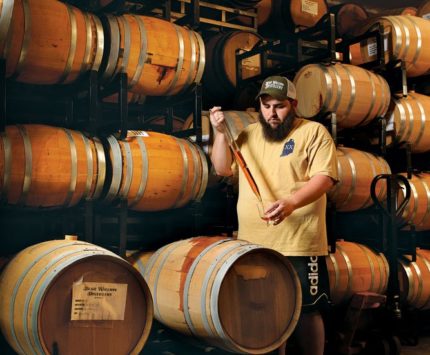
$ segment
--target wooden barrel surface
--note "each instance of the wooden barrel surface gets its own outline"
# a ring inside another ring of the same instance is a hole
[[[65,240],[51,240],[24,249],[11,260],[0,277],[0,326],[4,336],[16,352],[22,354],[51,354],[57,352],[63,354],[139,354],[147,340],[152,323],[153,313],[152,299],[148,287],[139,273],[123,259],[108,250],[85,242]]]
[[[411,190],[411,195],[402,215],[403,220],[413,224],[417,230],[421,231],[430,229],[430,173],[422,173],[418,175],[412,175],[412,179],[408,180]],[[403,201],[406,193],[404,189],[399,191],[399,204]],[[402,173],[403,176],[407,177],[407,173]],[[402,182],[400,186],[404,186]]]
[[[352,211],[366,208],[374,204],[370,194],[370,188],[373,178],[380,174],[390,174],[391,170],[387,162],[382,158],[374,155],[370,153],[351,148],[343,147],[337,147],[338,172],[339,182],[332,188],[328,194],[328,198],[335,203],[337,211]],[[386,195],[386,189],[385,184],[380,183],[376,185],[376,195],[380,201],[383,201]]]
[[[205,48],[201,36],[196,32],[176,25],[168,21],[153,17],[127,14],[117,17],[107,14],[103,19],[103,24],[109,45],[106,49],[107,53],[104,57],[101,70],[103,79],[107,81],[112,80],[116,74],[123,72],[127,73],[129,87],[129,91],[134,94],[154,96],[163,96],[174,95],[184,91],[195,83],[199,83],[202,76],[205,64]]]
[[[416,262],[410,262],[400,259],[399,260],[399,265],[398,274],[401,300],[413,308],[423,310],[430,309],[430,250],[418,249],[416,251]]]
[[[158,250],[150,259],[145,268],[144,276],[152,292],[155,318],[166,325],[180,332],[202,338],[216,346],[232,352],[257,354],[266,353],[279,347],[289,337],[295,326],[301,309],[301,291],[298,277],[291,264],[284,256],[272,250],[245,241],[219,237],[197,237],[172,243]]]
[[[346,64],[336,64],[327,66],[320,64],[311,64],[305,66],[298,71],[294,79],[297,91],[298,104],[296,110],[298,116],[309,118],[327,112],[335,112],[337,119],[337,126],[345,128],[366,125],[376,117],[384,115],[389,107],[390,99],[390,89],[385,79],[380,76],[362,68]]]
[[[13,12],[9,32],[6,43],[0,44],[0,48],[4,48],[3,54],[6,59],[6,76],[21,82],[36,84],[64,84],[71,83],[90,70],[98,70],[102,59],[104,47],[104,36],[101,21],[94,15],[85,13],[70,5],[56,0],[39,0],[35,1],[21,0],[14,0],[13,5]],[[6,5],[10,5],[11,1],[2,1]],[[2,18],[0,22],[0,27],[6,20]],[[8,6],[3,10],[8,12]]]
[[[207,60],[206,67],[203,78],[203,84],[208,96],[220,100],[235,94],[236,86],[236,51],[243,52],[252,50],[257,43],[262,40],[261,36],[252,32],[242,31],[231,31],[233,32],[220,33],[210,38],[206,43]],[[242,61],[242,68],[241,77],[244,79],[255,76],[261,73],[260,58],[258,54]]]
[[[350,38],[356,36],[361,30],[363,22],[367,21],[369,17],[368,13],[364,7],[356,3],[344,3],[329,7],[330,13],[335,13],[336,19],[336,31],[341,37],[345,37]]]
[[[104,200],[111,201],[117,198],[127,199],[129,208],[139,211],[157,211],[181,207],[193,200],[200,200],[206,190],[208,175],[207,160],[202,150],[196,145],[187,140],[156,132],[136,131],[130,131],[128,137],[122,141],[118,140],[112,136],[108,137],[108,149],[112,168],[109,189]]]
[[[416,16],[418,16],[428,20],[429,18],[430,20],[430,1],[426,0],[428,1],[422,1],[419,7],[418,7]]]
[[[82,133],[67,129],[35,124],[7,126],[5,133],[0,133],[0,194],[9,204],[34,207],[66,207],[75,205],[83,199],[94,199],[100,196],[104,184],[106,168],[103,147],[97,139],[86,138]]]
[[[400,60],[405,61],[407,77],[414,77],[424,75],[429,73],[430,63],[430,22],[426,19],[415,16],[384,16],[372,21],[371,25],[379,23],[383,25],[385,37],[383,44],[386,64],[392,60]],[[351,47],[351,63],[357,65],[371,61],[376,60],[377,56],[377,46],[375,38],[370,38]]]
[[[326,14],[328,9],[327,2],[324,0],[290,0],[285,3],[289,3],[289,10],[292,22],[297,26],[301,26],[306,28],[315,26],[322,16]]]
[[[395,98],[393,102],[394,104],[387,114],[389,118],[388,122],[393,124],[394,134],[395,140],[398,142],[409,142],[411,145],[411,151],[414,153],[422,153],[430,150],[430,97],[409,91],[408,96]]]
[[[418,9],[416,7],[408,6],[406,7],[397,8],[389,9],[384,9],[381,13],[382,15],[387,16],[391,16],[396,15],[394,16],[400,15],[404,16],[406,15],[417,16]]]
[[[376,252],[364,245],[357,243],[342,241],[336,241],[336,253],[327,255],[326,260],[329,277],[331,299],[334,304],[339,304],[347,302],[356,292],[372,292],[384,294],[387,288],[389,273],[389,268],[388,263],[384,255]]]

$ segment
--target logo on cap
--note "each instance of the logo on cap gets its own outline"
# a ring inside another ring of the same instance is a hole
[[[270,81],[266,81],[265,84],[264,89],[271,89],[271,88],[279,90],[283,90],[284,88],[284,83],[278,81],[272,80]]]

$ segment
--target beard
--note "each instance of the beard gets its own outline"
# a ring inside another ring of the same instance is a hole
[[[275,128],[272,128],[268,122],[267,123],[260,110],[258,117],[261,125],[262,125],[264,138],[270,142],[279,142],[285,139],[291,131],[292,127],[295,117],[294,112],[289,112],[287,116],[284,121]]]

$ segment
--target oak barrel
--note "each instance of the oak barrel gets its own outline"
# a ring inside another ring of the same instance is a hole
[[[215,236],[213,237],[199,237],[178,241],[167,245],[155,252],[146,265],[144,276],[150,288],[153,297],[155,318],[169,327],[185,334],[199,337],[218,347],[233,352],[260,354],[269,352],[279,347],[291,334],[297,322],[301,306],[301,291],[298,277],[291,264],[285,257],[273,250],[241,240]]]
[[[337,126],[345,128],[366,125],[376,117],[384,115],[389,107],[390,99],[390,88],[383,77],[362,68],[346,64],[325,65],[321,64],[311,64],[303,67],[298,71],[294,79],[297,91],[298,104],[296,110],[297,115],[308,118],[327,112],[336,112]]]
[[[8,35],[3,37],[0,47],[5,49],[3,54],[6,59],[6,76],[21,82],[35,84],[66,84],[74,82],[90,70],[98,70],[102,59],[104,47],[104,32],[100,21],[94,14],[84,13],[80,10],[68,4],[54,0],[14,0],[13,5],[13,13]],[[10,6],[11,1],[3,1],[4,5]],[[6,21],[3,17],[0,21]]]
[[[108,136],[108,153],[111,163],[110,179],[107,183],[109,187],[107,194],[104,198],[107,202],[118,198],[127,199],[129,208],[138,211],[158,211],[180,207],[194,200],[200,200],[206,190],[208,174],[207,158],[199,147],[187,140],[156,132],[136,131],[129,131],[128,137],[124,140],[118,140],[112,136]]]
[[[83,199],[94,199],[100,196],[105,179],[106,164],[103,148],[98,139],[90,139],[80,132],[67,129],[36,124],[6,126],[5,132],[0,134],[0,194],[9,204],[34,207],[66,207],[75,205]]]
[[[80,354],[139,354],[148,338],[153,319],[153,307],[150,292],[143,278],[130,264],[110,251],[85,242],[66,240],[50,240],[24,249],[11,260],[0,277],[0,327],[6,339],[16,352],[22,354],[51,354],[56,352],[69,355]]]
[[[373,178],[380,174],[390,174],[391,170],[389,165],[383,158],[370,153],[351,148],[343,147],[337,147],[337,165],[339,181],[328,193],[328,198],[335,203],[336,209],[340,211],[353,211],[365,208],[373,205],[370,193],[370,188]],[[380,183],[376,185],[376,195],[380,201],[383,201],[386,195],[386,189],[385,184]]]
[[[326,260],[329,277],[331,299],[334,304],[341,304],[347,302],[356,292],[374,292],[380,294],[384,294],[387,288],[389,273],[389,268],[388,263],[385,257],[382,253],[378,253],[364,245],[357,243],[342,241],[336,241],[336,252],[328,255]]]
[[[408,180],[411,190],[411,195],[409,201],[406,205],[401,218],[405,221],[413,224],[416,230],[422,231],[430,229],[430,173],[420,173],[422,174],[412,175],[412,178]],[[400,203],[402,202],[406,194],[404,189],[400,189],[398,198]],[[407,177],[407,173],[402,173],[403,176]],[[403,186],[402,182],[399,186]]]
[[[399,266],[398,270],[400,293],[401,300],[413,308],[423,310],[430,309],[430,250],[418,249],[416,251],[416,260],[415,262],[399,259]],[[406,260],[409,256],[405,256]]]
[[[211,37],[206,41],[207,62],[205,68],[203,79],[203,84],[208,97],[211,99],[223,100],[235,95],[236,87],[236,50],[240,53],[252,50],[256,44],[263,40],[261,36],[255,33],[244,31],[230,31],[232,32],[220,33]],[[257,55],[247,58],[242,61],[242,65],[241,78],[244,79],[261,74],[261,68],[260,57],[257,53]]]
[[[384,27],[384,34],[385,38],[383,42],[385,62],[387,63],[393,60],[401,60],[405,62],[406,73],[408,77],[414,77],[424,75],[429,73],[430,63],[430,22],[426,19],[415,16],[384,16],[372,21],[371,25],[380,24]],[[351,47],[351,63],[357,65],[378,59],[377,58],[377,46],[375,37],[372,37]],[[366,25],[364,29],[370,27]]]
[[[418,16],[428,20],[430,19],[430,1],[426,0],[427,1],[422,1],[418,8],[417,7],[417,12],[416,16]]]
[[[195,83],[199,83],[205,66],[205,48],[201,36],[196,32],[174,24],[168,21],[153,17],[127,14],[121,16],[106,15],[103,19],[103,24],[108,44],[101,69],[103,79],[108,82],[121,72],[127,73],[129,91],[134,94],[153,96],[166,96],[173,95],[183,92]]]
[[[389,119],[388,124],[392,123],[393,127],[395,140],[398,142],[409,142],[411,145],[411,151],[414,153],[422,153],[430,150],[430,97],[410,91],[406,97],[398,97],[393,99],[393,104],[387,115]]]
[[[341,37],[352,38],[356,36],[360,32],[364,22],[368,20],[369,15],[364,7],[356,3],[350,3],[348,2],[329,7],[330,13],[334,13],[336,22],[336,31]]]

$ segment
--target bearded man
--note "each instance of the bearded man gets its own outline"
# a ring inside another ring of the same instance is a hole
[[[296,91],[293,83],[284,76],[270,76],[263,82],[257,98],[260,103],[259,122],[249,125],[238,137],[236,142],[259,188],[264,204],[264,216],[260,216],[257,206],[259,202],[242,171],[239,170],[239,194],[237,207],[239,228],[238,237],[276,250],[286,256],[293,265],[299,277],[302,290],[302,312],[295,331],[303,355],[323,355],[325,339],[324,326],[321,311],[329,303],[329,286],[325,257],[328,253],[326,225],[326,194],[337,181],[336,147],[331,136],[324,126],[319,123],[301,118],[295,117],[294,109],[297,105]],[[217,132],[212,149],[211,160],[218,175],[229,176],[237,171],[225,132],[224,115],[220,107],[213,107],[210,111],[210,120]]]

